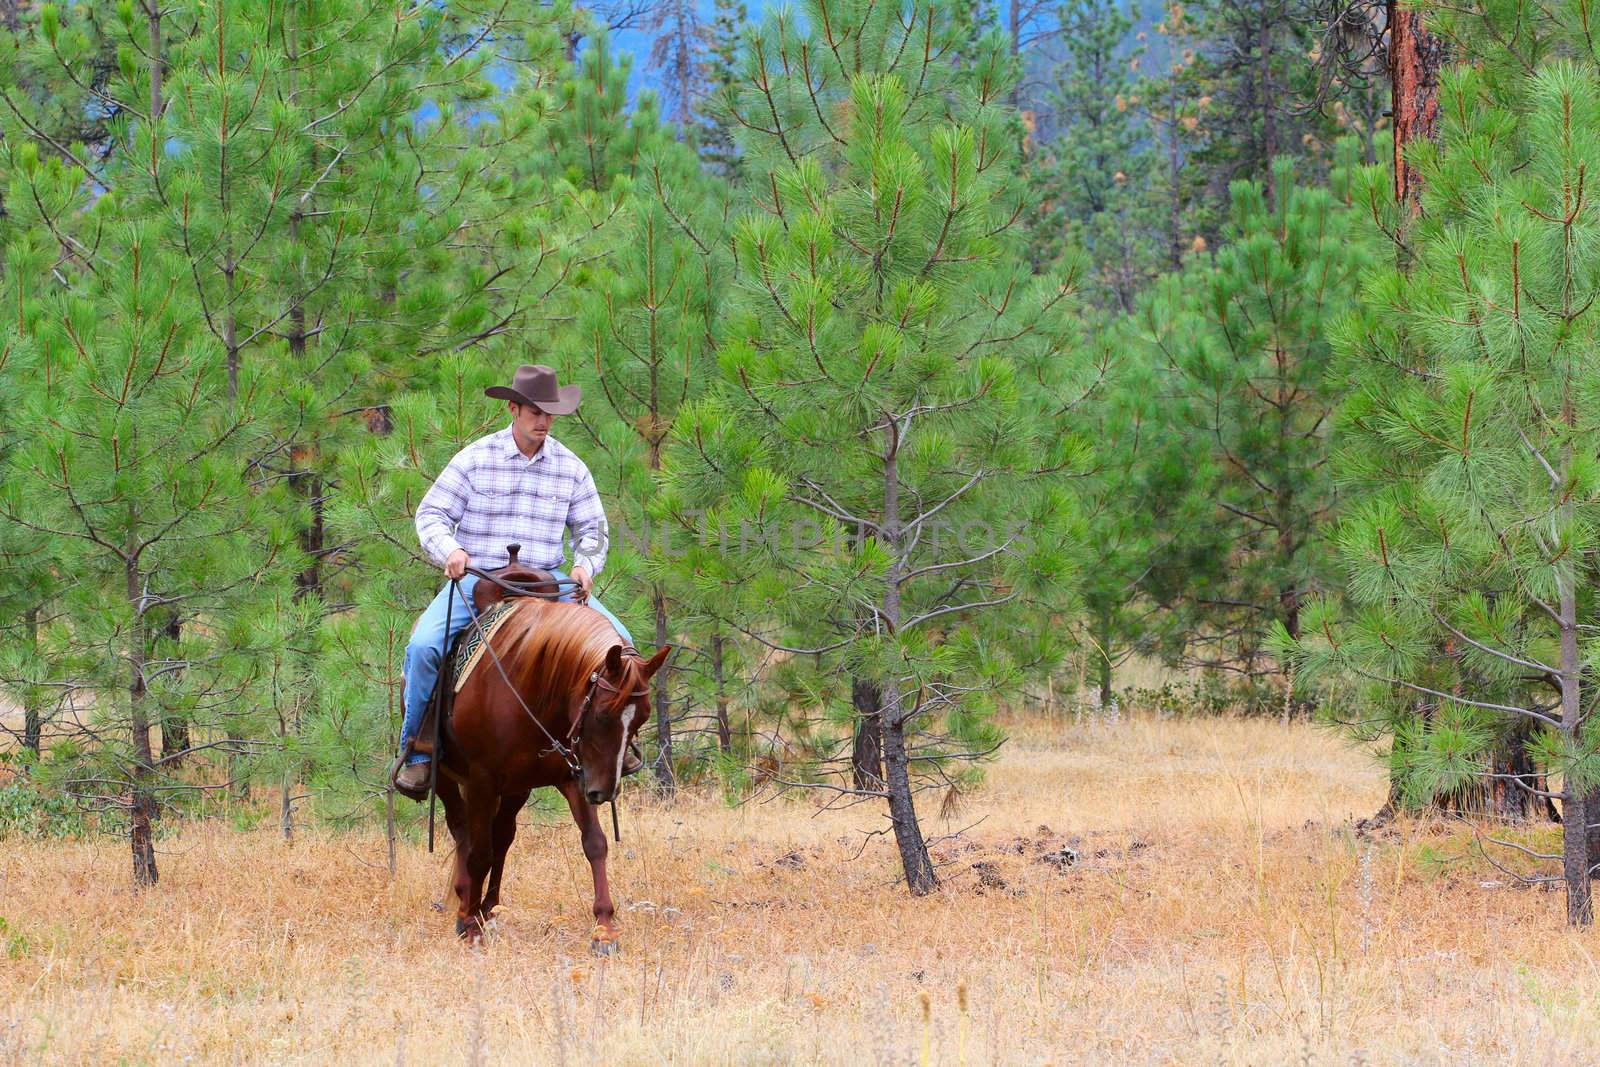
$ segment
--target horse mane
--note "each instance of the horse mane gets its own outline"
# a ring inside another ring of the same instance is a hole
[[[610,649],[620,643],[637,657],[637,652],[624,643],[609,620],[593,608],[573,603],[530,598],[518,601],[491,641],[525,698],[548,701],[581,692],[588,682],[589,675],[600,669]],[[565,705],[552,708],[563,721],[567,712]]]

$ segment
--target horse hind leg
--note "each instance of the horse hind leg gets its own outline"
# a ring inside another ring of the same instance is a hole
[[[500,890],[505,858],[517,832],[517,818],[532,791],[505,795],[500,800],[500,805],[493,824],[493,856],[480,913],[486,919],[491,918],[494,910],[500,904]]]

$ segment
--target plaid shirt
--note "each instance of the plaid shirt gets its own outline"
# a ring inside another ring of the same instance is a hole
[[[417,510],[416,527],[422,548],[440,566],[456,548],[466,549],[473,566],[491,570],[508,563],[507,544],[520,544],[519,562],[543,569],[559,569],[564,559],[563,529],[571,532],[574,566],[585,566],[593,577],[598,575],[606,560],[608,537],[606,517],[591,472],[575,454],[550,435],[531,461],[520,452],[509,427],[477,440],[456,454],[423,498]]]

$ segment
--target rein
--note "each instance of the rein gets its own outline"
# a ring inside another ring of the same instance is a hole
[[[469,598],[459,592],[460,579],[451,579],[452,597],[459,597],[467,610],[470,623],[482,637],[484,650],[494,664],[506,686],[510,690],[525,714],[548,740],[551,747],[545,751],[557,753],[568,766],[574,779],[580,777],[582,768],[575,750],[577,735],[593,704],[596,691],[600,688],[616,696],[623,692],[602,678],[598,670],[592,671],[582,705],[565,738],[565,744],[554,736],[531,710],[511,680],[481,623],[480,618]],[[468,571],[518,596],[524,595],[549,600],[558,600],[564,593],[559,590],[562,585],[578,585],[575,580],[569,579],[522,583],[509,582],[469,566]],[[558,588],[555,593],[532,590],[550,586]]]
[[[480,618],[469,598],[460,593],[460,579],[451,579],[451,598],[459,597],[467,610],[471,626],[478,631],[483,641],[484,650],[494,664],[506,686],[512,693],[523,711],[550,743],[551,748],[545,751],[557,753],[568,766],[574,779],[581,775],[581,765],[574,750],[565,745],[552,734],[531,710],[516,687],[512,682],[481,623]],[[567,738],[571,743],[591,703],[598,671],[591,678],[591,684],[582,708]],[[475,574],[482,580],[488,580],[509,591],[514,591],[520,587],[520,583],[510,583],[472,567],[468,571]],[[558,599],[562,593],[521,593],[516,595],[528,595],[553,600]],[[528,585],[559,585],[559,582],[539,582]]]
[[[527,582],[512,581],[469,565],[465,572],[489,582],[514,596],[526,596],[549,600],[560,600],[567,592],[579,587],[580,583],[573,579],[552,579]],[[459,579],[452,579],[453,585],[459,585]]]
[[[471,599],[460,592],[460,579],[451,579],[451,599],[459,598],[466,608],[471,626],[480,634],[484,650],[525,714],[548,740],[551,747],[545,751],[557,753],[567,765],[574,780],[581,777],[582,765],[575,751],[577,735],[592,706],[597,688],[619,696],[622,692],[601,677],[598,669],[592,672],[582,705],[569,730],[564,743],[553,735],[531,710],[511,680],[482,625]],[[474,567],[468,567],[467,572],[492,583],[513,596],[525,596],[558,601],[566,592],[566,588],[577,588],[581,585],[575,579],[553,579],[525,583],[509,581]],[[620,844],[620,832],[615,795],[610,802],[614,839]],[[436,776],[438,763],[436,742],[432,773]],[[432,844],[432,803],[430,797],[430,853]],[[638,655],[637,650],[628,646],[626,650]],[[430,792],[435,791],[430,779]],[[617,790],[622,786],[619,778]]]

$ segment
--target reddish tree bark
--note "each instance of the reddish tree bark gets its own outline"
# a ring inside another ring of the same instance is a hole
[[[1437,132],[1439,78],[1446,57],[1442,40],[1427,30],[1420,12],[1390,0],[1388,17],[1390,26],[1389,59],[1393,101],[1394,169],[1396,199],[1414,213],[1418,210],[1421,176],[1407,154],[1407,147],[1417,139],[1435,140]]]

